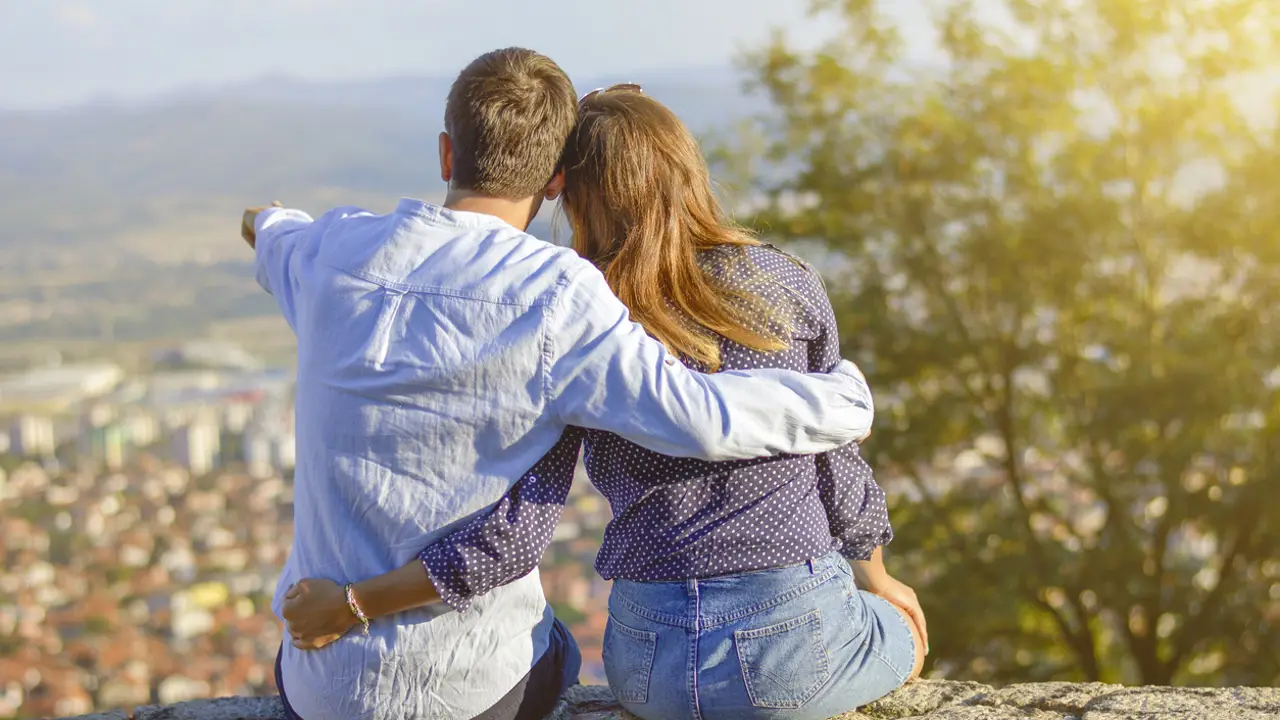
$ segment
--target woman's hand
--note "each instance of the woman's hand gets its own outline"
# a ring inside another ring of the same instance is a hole
[[[331,580],[315,578],[308,578],[300,581],[287,591],[282,612],[294,647],[303,650],[319,649],[337,640],[359,622],[347,604],[344,588]]]
[[[877,547],[867,560],[849,562],[858,588],[876,595],[898,607],[908,616],[915,625],[927,655],[929,647],[926,620],[917,596],[913,589],[889,575],[883,563],[883,548]]]
[[[914,590],[907,585],[885,573],[874,578],[863,589],[886,600],[903,610],[911,619],[916,626],[923,644],[926,649],[926,654],[929,646],[928,641],[927,627],[924,613]]]

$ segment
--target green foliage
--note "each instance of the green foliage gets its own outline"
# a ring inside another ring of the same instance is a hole
[[[9,511],[9,516],[20,518],[40,527],[49,527],[52,523],[58,509],[54,507],[43,498],[36,499],[24,499]]]
[[[77,550],[87,545],[82,535],[73,530],[69,532],[52,531],[49,536],[50,544],[48,555],[49,561],[55,565],[68,566],[74,561]]]
[[[9,453],[0,453],[0,472],[8,474],[13,472],[23,464],[23,459],[16,455]]]
[[[23,647],[24,641],[16,636],[6,635],[0,635],[0,657],[9,657],[17,653]]]
[[[864,364],[878,393],[879,426],[866,449],[895,498],[894,569],[919,590],[930,619],[933,672],[994,681],[1077,679],[1154,683],[1275,685],[1280,674],[1280,519],[1268,509],[1280,492],[1280,188],[1280,145],[1267,76],[1275,77],[1280,5],[1239,0],[1005,0],[999,3],[941,2],[935,24],[944,61],[934,71],[910,71],[898,31],[868,0],[811,3],[839,32],[815,53],[798,53],[779,37],[747,60],[752,83],[774,103],[732,166],[770,200],[754,221],[771,238],[821,241],[845,259],[842,275],[828,277],[849,354]]]
[[[555,614],[558,619],[567,626],[572,626],[583,622],[588,618],[583,612],[572,606],[561,603],[550,603]]]
[[[136,570],[132,568],[120,566],[121,567],[110,567],[105,569],[103,575],[109,585],[116,585],[129,582],[136,574]]]
[[[246,597],[253,603],[255,611],[259,613],[271,612],[271,604],[272,596],[268,593],[260,591],[250,592]]]

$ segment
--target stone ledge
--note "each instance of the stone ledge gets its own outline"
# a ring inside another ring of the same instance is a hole
[[[1131,687],[1104,684],[1044,683],[1014,685],[999,689],[978,683],[924,680],[913,683],[870,705],[831,720],[1265,720],[1280,718],[1280,688],[1199,688]],[[277,697],[199,700],[168,706],[142,706],[130,714],[114,712],[84,716],[72,720],[283,720],[282,707]],[[571,688],[549,720],[632,720],[633,716],[620,709],[606,687],[578,686]]]

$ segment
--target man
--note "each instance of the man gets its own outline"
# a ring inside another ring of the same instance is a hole
[[[871,416],[869,394],[859,372],[848,364],[832,375],[800,375],[777,370],[704,376],[690,372],[631,321],[597,269],[570,251],[540,241],[523,232],[543,201],[556,198],[564,181],[557,164],[576,119],[576,95],[567,77],[551,60],[528,50],[508,49],[483,55],[463,70],[450,91],[439,147],[441,176],[450,188],[443,206],[403,199],[393,214],[379,216],[354,208],[337,208],[314,221],[303,212],[276,207],[246,211],[244,235],[256,250],[258,282],[273,295],[298,339],[297,466],[295,477],[295,540],[272,606],[278,615],[290,585],[311,575],[345,583],[394,570],[423,572],[414,557],[418,550],[496,504],[516,480],[553,448],[568,425],[607,430],[662,453],[715,460],[829,451],[867,434]],[[531,716],[576,673],[570,660],[550,682],[538,664],[546,655],[570,656],[534,572],[477,598],[464,614],[439,604],[403,612],[312,653],[285,646],[280,661],[282,691],[301,718],[507,718]]]

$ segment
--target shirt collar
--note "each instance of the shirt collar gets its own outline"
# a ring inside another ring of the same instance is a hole
[[[503,220],[492,215],[450,209],[428,202],[411,198],[401,198],[395,211],[399,214],[416,217],[434,224],[470,228],[512,227]]]

